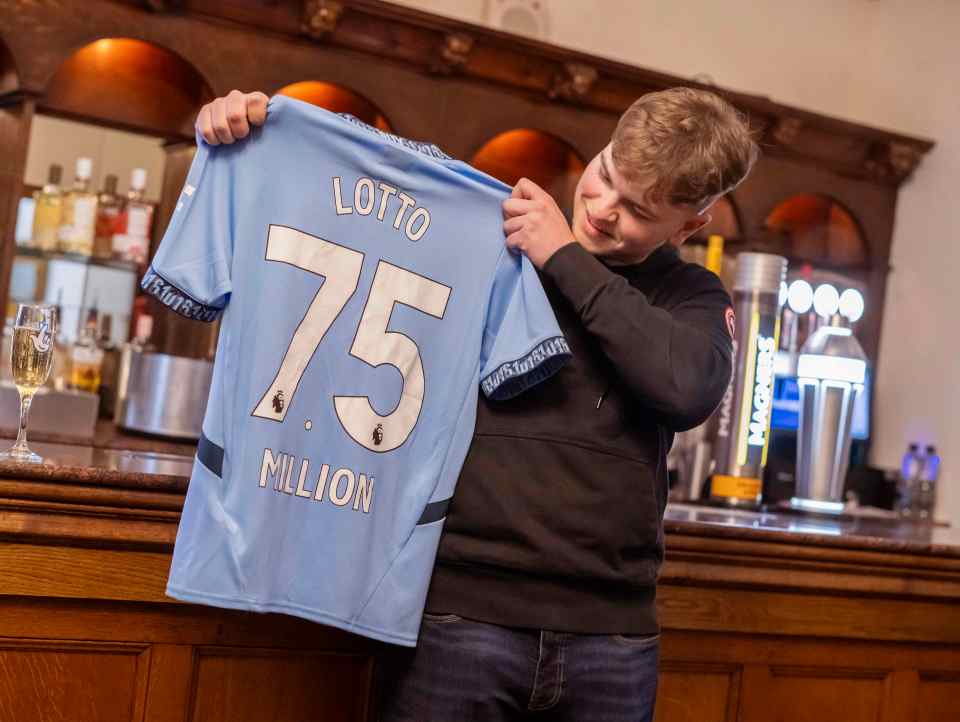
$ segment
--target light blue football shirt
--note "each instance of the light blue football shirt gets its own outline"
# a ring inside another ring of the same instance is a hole
[[[399,645],[414,646],[445,513],[472,437],[479,387],[492,399],[507,399],[549,376],[569,358],[569,350],[530,261],[505,249],[500,206],[510,188],[431,146],[386,134],[357,121],[278,95],[270,100],[268,126],[235,145],[199,146],[177,206],[142,287],[170,309],[207,322],[223,313],[217,353],[201,439],[177,536],[166,593],[178,599],[224,607],[292,614]]]

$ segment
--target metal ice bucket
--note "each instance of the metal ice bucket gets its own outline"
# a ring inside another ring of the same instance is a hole
[[[138,351],[129,347],[122,353],[114,419],[118,426],[128,430],[181,439],[199,439],[201,427],[212,377],[213,364],[209,361],[158,353]]]

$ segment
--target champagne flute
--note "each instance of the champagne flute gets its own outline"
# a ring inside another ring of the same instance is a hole
[[[35,393],[47,380],[52,366],[56,320],[54,306],[19,304],[14,327],[11,357],[12,375],[20,396],[21,404],[18,437],[15,445],[0,455],[0,460],[40,463],[43,459],[27,447],[26,432],[30,407]]]

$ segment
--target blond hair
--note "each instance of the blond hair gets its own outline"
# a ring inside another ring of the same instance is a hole
[[[747,175],[758,157],[759,150],[744,116],[725,100],[712,92],[682,87],[641,95],[621,117],[612,137],[612,156],[618,172],[629,180],[654,179],[650,191],[655,201],[666,201],[673,205],[689,205],[701,211],[714,200],[736,187]]]

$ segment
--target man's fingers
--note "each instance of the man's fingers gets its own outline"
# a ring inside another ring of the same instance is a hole
[[[268,96],[260,91],[245,93],[233,89],[228,95],[217,98],[202,107],[197,117],[196,127],[203,140],[211,145],[228,144],[232,143],[237,139],[244,138],[249,134],[251,124],[257,126],[264,125],[267,115]]]
[[[212,104],[208,103],[202,107],[198,115],[196,123],[198,130],[205,142],[211,145],[219,145],[219,140],[213,130],[211,108]]]
[[[246,109],[247,117],[250,123],[256,126],[263,125],[267,117],[267,106],[269,99],[267,95],[260,91],[256,91],[251,93],[246,94]]]
[[[524,219],[521,217],[511,217],[506,220],[503,225],[504,232],[507,236],[521,230],[524,226]]]
[[[539,202],[522,198],[508,198],[503,202],[502,207],[504,218],[512,217],[517,215],[521,215],[537,209],[539,206]]]
[[[230,144],[234,141],[227,118],[226,98],[216,98],[211,105],[211,112],[213,128],[214,132],[221,143]]]
[[[512,192],[512,198],[537,199],[547,194],[541,187],[528,178],[523,177],[515,185]]]
[[[245,138],[249,133],[249,124],[247,118],[247,114],[246,95],[237,90],[232,90],[226,97],[226,118],[233,138],[238,139]]]

